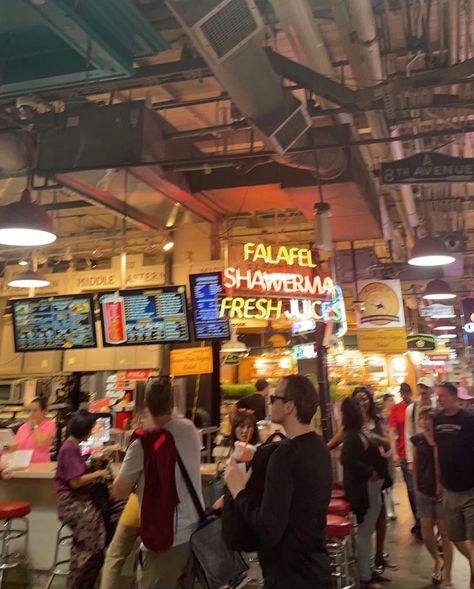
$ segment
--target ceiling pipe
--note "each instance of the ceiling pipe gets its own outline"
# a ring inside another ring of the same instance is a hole
[[[373,85],[382,81],[384,77],[380,48],[377,36],[377,31],[374,14],[370,0],[349,0],[350,16],[347,12],[346,4],[340,0],[336,0],[333,4],[333,9],[336,19],[340,25],[348,26],[346,41],[347,53],[354,76],[362,83],[366,85]],[[407,243],[410,248],[413,243],[416,229],[419,223],[413,193],[410,186],[404,184],[401,189],[401,196],[406,212],[407,223],[405,227]],[[376,113],[368,113],[368,117],[373,133],[377,137],[387,135],[387,128],[384,118]],[[394,140],[389,147],[392,157],[397,160],[405,156],[402,143]],[[354,51],[354,32],[357,39],[358,51]],[[399,130],[395,128],[391,133],[391,137],[397,137]]]
[[[294,0],[290,3],[286,0],[269,0],[299,62],[307,67],[332,79],[334,75],[332,62],[319,28],[308,0]],[[401,254],[401,245],[395,235],[394,229],[382,198],[379,206],[381,215],[384,238],[392,243],[396,255]],[[338,123],[349,123],[357,136],[357,130],[352,116],[346,113],[335,115]],[[387,131],[378,124],[380,118],[374,113],[368,112],[367,116],[372,120],[373,125],[377,125],[378,136],[387,136]],[[372,155],[368,147],[362,147],[366,160],[372,161]],[[323,109],[331,104],[321,100]]]

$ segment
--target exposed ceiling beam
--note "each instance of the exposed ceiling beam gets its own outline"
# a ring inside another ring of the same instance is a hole
[[[174,202],[181,204],[182,206],[207,221],[214,222],[218,220],[218,213],[202,202],[193,195],[183,175],[171,172],[163,173],[157,166],[153,167],[131,167],[129,170],[135,177],[166,197]]]
[[[145,231],[152,229],[160,231],[165,229],[164,223],[155,217],[152,216],[131,205],[125,205],[124,201],[107,191],[100,189],[95,186],[72,174],[57,174],[54,179],[65,187],[83,196],[94,203],[106,208],[120,217],[125,217],[139,226]]]

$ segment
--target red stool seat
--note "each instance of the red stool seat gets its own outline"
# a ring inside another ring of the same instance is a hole
[[[329,514],[327,516],[326,537],[331,538],[344,538],[350,536],[352,529],[352,525],[350,521],[347,517],[342,517],[337,515]]]
[[[22,501],[11,501],[9,502],[0,502],[0,519],[8,520],[9,519],[22,518],[28,515],[31,511],[31,506],[28,502]]]
[[[345,492],[343,489],[333,489],[331,495],[331,499],[346,499]]]
[[[347,517],[351,512],[351,506],[349,502],[343,499],[331,499],[329,506],[329,514],[335,515],[343,517]]]
[[[344,490],[344,486],[343,481],[338,480],[340,481],[335,481],[333,485],[333,489],[338,490]]]

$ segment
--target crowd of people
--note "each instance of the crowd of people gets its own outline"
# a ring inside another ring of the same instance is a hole
[[[237,444],[255,450],[251,463],[230,454],[215,497],[208,505],[208,513],[221,515],[223,529],[222,538],[229,548],[257,552],[266,589],[330,589],[331,574],[325,534],[327,516],[336,468],[330,452],[339,447],[344,489],[357,523],[357,555],[358,573],[361,589],[375,589],[385,580],[384,569],[395,566],[384,551],[387,521],[396,517],[392,491],[397,465],[401,468],[413,516],[412,534],[423,541],[433,560],[432,582],[451,589],[454,547],[469,561],[471,573],[470,589],[474,589],[474,416],[466,390],[444,382],[435,387],[428,377],[419,378],[416,402],[407,383],[400,385],[401,402],[395,404],[392,395],[384,395],[382,408],[376,406],[371,387],[359,386],[341,403],[341,427],[327,445],[314,429],[314,417],[318,408],[318,394],[310,380],[297,374],[283,378],[271,395],[268,382],[259,381],[256,394],[236,407],[231,415],[230,448]],[[200,468],[200,438],[193,423],[175,413],[171,378],[164,376],[148,381],[145,396],[147,415],[138,422],[118,475],[113,481],[109,467],[98,461],[91,465],[82,454],[80,444],[89,437],[94,425],[94,415],[81,409],[70,420],[67,439],[59,451],[55,485],[57,490],[59,519],[73,531],[69,580],[70,589],[93,589],[100,575],[101,589],[116,589],[124,563],[139,543],[136,564],[138,589],[183,589],[194,586],[191,538],[200,523],[204,502]],[[50,443],[55,430],[45,421],[45,407],[38,399],[32,403],[30,420],[19,433],[17,443],[37,447],[42,453]],[[262,441],[256,419],[262,417],[279,425],[286,435]]]
[[[353,396],[342,401],[342,428],[329,443],[332,449],[342,442],[341,460],[344,475],[344,488],[358,522],[358,560],[361,587],[373,589],[380,586],[378,582],[386,580],[381,574],[386,566],[391,566],[383,550],[387,517],[385,495],[394,482],[394,466],[399,466],[402,472],[414,521],[411,533],[423,542],[433,559],[432,583],[452,589],[453,544],[468,561],[471,573],[470,588],[474,588],[474,414],[471,410],[471,398],[465,389],[446,382],[434,387],[429,377],[421,377],[417,384],[419,397],[413,402],[411,387],[403,382],[400,388],[401,401],[390,408],[391,400],[385,395],[380,417],[374,407],[372,392],[366,387],[355,388]],[[376,539],[374,552],[372,538],[375,534]]]

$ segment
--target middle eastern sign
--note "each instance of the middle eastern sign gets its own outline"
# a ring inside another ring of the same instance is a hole
[[[435,350],[436,346],[436,341],[435,337],[429,334],[414,334],[407,336],[407,344],[408,350],[414,351],[418,351],[422,352]]]
[[[446,318],[450,318],[455,316],[454,307],[451,305],[447,305],[439,303],[428,305],[420,309],[420,317],[428,317],[436,319]]]
[[[459,158],[434,152],[427,153],[421,153],[396,161],[382,164],[382,183],[390,185],[397,184],[415,184],[436,183],[469,182],[474,181],[474,158]]]
[[[474,346],[474,298],[467,298],[462,300],[461,306],[463,314],[463,330],[466,335],[466,339],[469,346]]]

